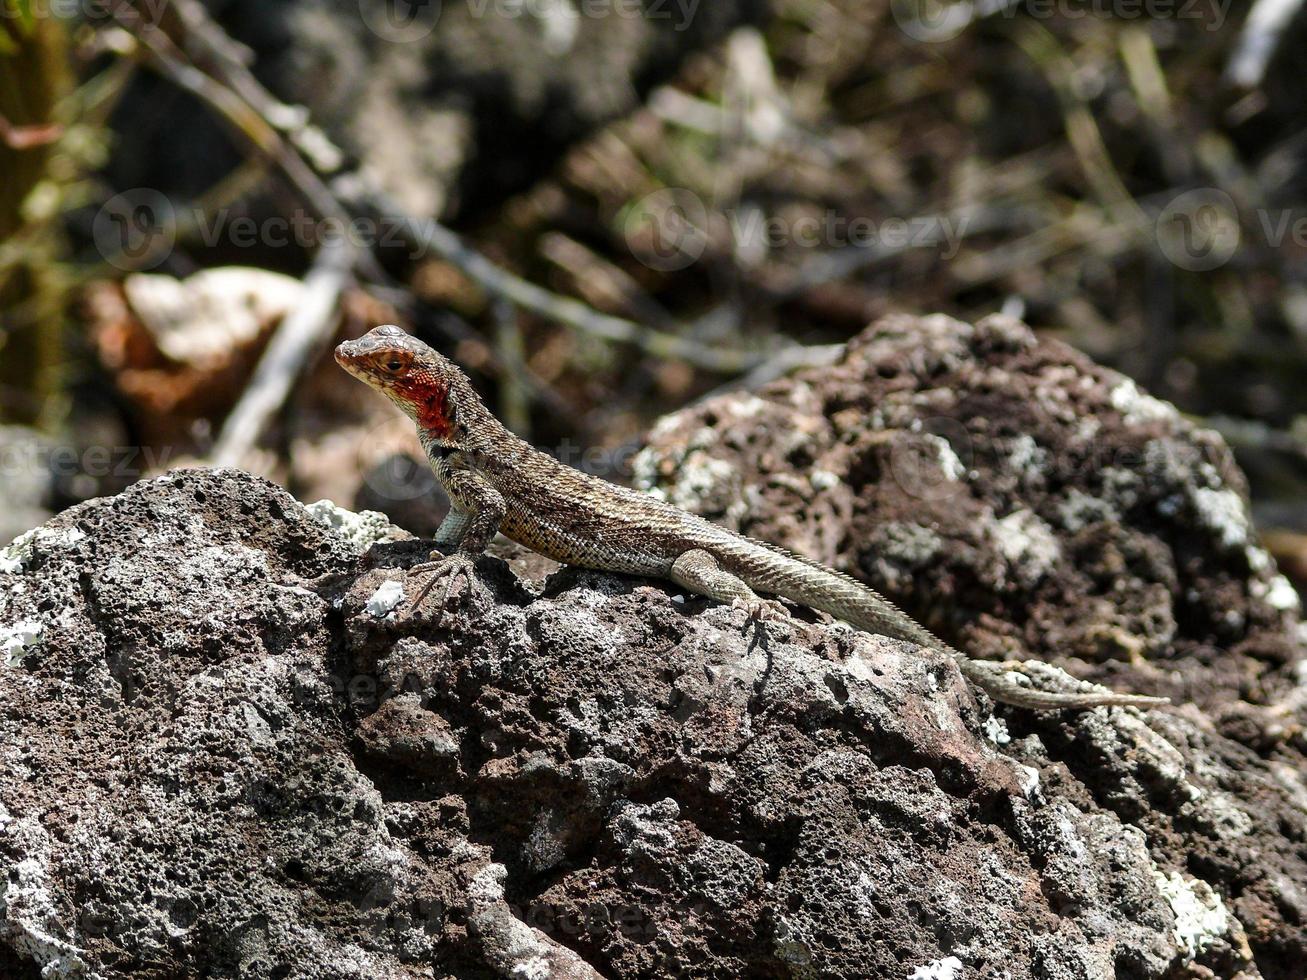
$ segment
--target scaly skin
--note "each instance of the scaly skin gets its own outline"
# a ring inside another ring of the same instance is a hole
[[[413,420],[436,475],[451,500],[452,510],[437,532],[432,561],[413,570],[432,576],[412,602],[416,609],[437,581],[447,579],[445,599],[461,578],[467,578],[497,532],[559,562],[601,570],[668,580],[695,593],[745,608],[756,618],[783,615],[783,606],[757,596],[760,591],[825,611],[865,631],[905,640],[951,655],[967,678],[996,700],[1032,709],[1050,709],[1156,705],[1167,700],[1106,692],[1080,693],[1045,692],[1020,683],[1011,674],[1021,667],[972,660],[939,639],[877,592],[843,574],[773,546],[737,534],[648,495],[607,482],[564,465],[512,434],[489,412],[459,367],[395,326],[380,326],[357,341],[341,343],[335,357],[346,371],[388,397]]]

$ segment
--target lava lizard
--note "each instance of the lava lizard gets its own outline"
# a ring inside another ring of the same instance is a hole
[[[412,602],[416,609],[437,581],[447,579],[445,600],[461,577],[471,581],[474,565],[498,532],[555,561],[600,570],[668,580],[696,594],[744,608],[757,620],[784,615],[780,603],[758,597],[760,591],[826,612],[862,630],[911,642],[952,656],[965,677],[996,700],[1031,709],[1079,709],[1100,706],[1145,706],[1166,703],[1166,699],[1104,692],[1069,693],[1044,691],[1019,682],[1013,674],[1021,665],[976,661],[945,643],[874,590],[841,573],[777,547],[732,532],[652,496],[608,482],[566,466],[514,435],[486,407],[463,372],[451,361],[394,325],[385,325],[336,348],[335,359],[347,372],[388,397],[414,422],[435,474],[451,500],[452,509],[437,531],[432,561],[410,571],[432,576]]]

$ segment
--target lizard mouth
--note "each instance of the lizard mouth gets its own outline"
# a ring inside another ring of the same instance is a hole
[[[360,355],[355,349],[352,341],[344,341],[334,349],[334,357],[338,365],[349,373],[356,376],[360,375],[359,365]]]
[[[367,358],[355,348],[353,342],[347,341],[339,345],[334,352],[334,357],[337,363],[347,374],[371,387],[376,387],[376,378]]]

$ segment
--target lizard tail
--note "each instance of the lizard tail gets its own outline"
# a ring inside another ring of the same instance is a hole
[[[1043,690],[1018,682],[1015,671],[1003,664],[974,660],[956,651],[952,651],[964,676],[996,701],[1032,710],[1080,710],[1101,706],[1132,707],[1154,707],[1171,703],[1168,698],[1116,693],[1105,689],[1089,692],[1055,692]]]
[[[1103,689],[1080,692],[1055,692],[1038,689],[1017,679],[1020,675],[1008,665],[975,660],[946,643],[873,589],[844,574],[770,544],[744,539],[744,547],[723,546],[720,555],[730,570],[757,591],[772,593],[830,614],[863,631],[908,641],[946,654],[954,658],[964,676],[996,701],[1032,710],[1081,710],[1100,706],[1147,707],[1170,703],[1168,699],[1118,693]],[[756,560],[755,544],[761,544],[770,554],[765,561]]]

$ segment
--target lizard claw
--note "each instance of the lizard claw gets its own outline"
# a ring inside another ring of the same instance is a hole
[[[460,579],[466,579],[470,587],[474,579],[475,560],[468,555],[456,553],[409,569],[409,575],[414,576],[426,574],[431,576],[410,603],[411,610],[417,611],[422,603],[437,583],[443,579],[448,580],[441,603],[442,615],[449,602]]]
[[[758,622],[773,622],[788,618],[788,612],[783,604],[777,600],[756,598],[752,599],[738,598],[732,601],[732,608],[743,609],[751,621]]]

